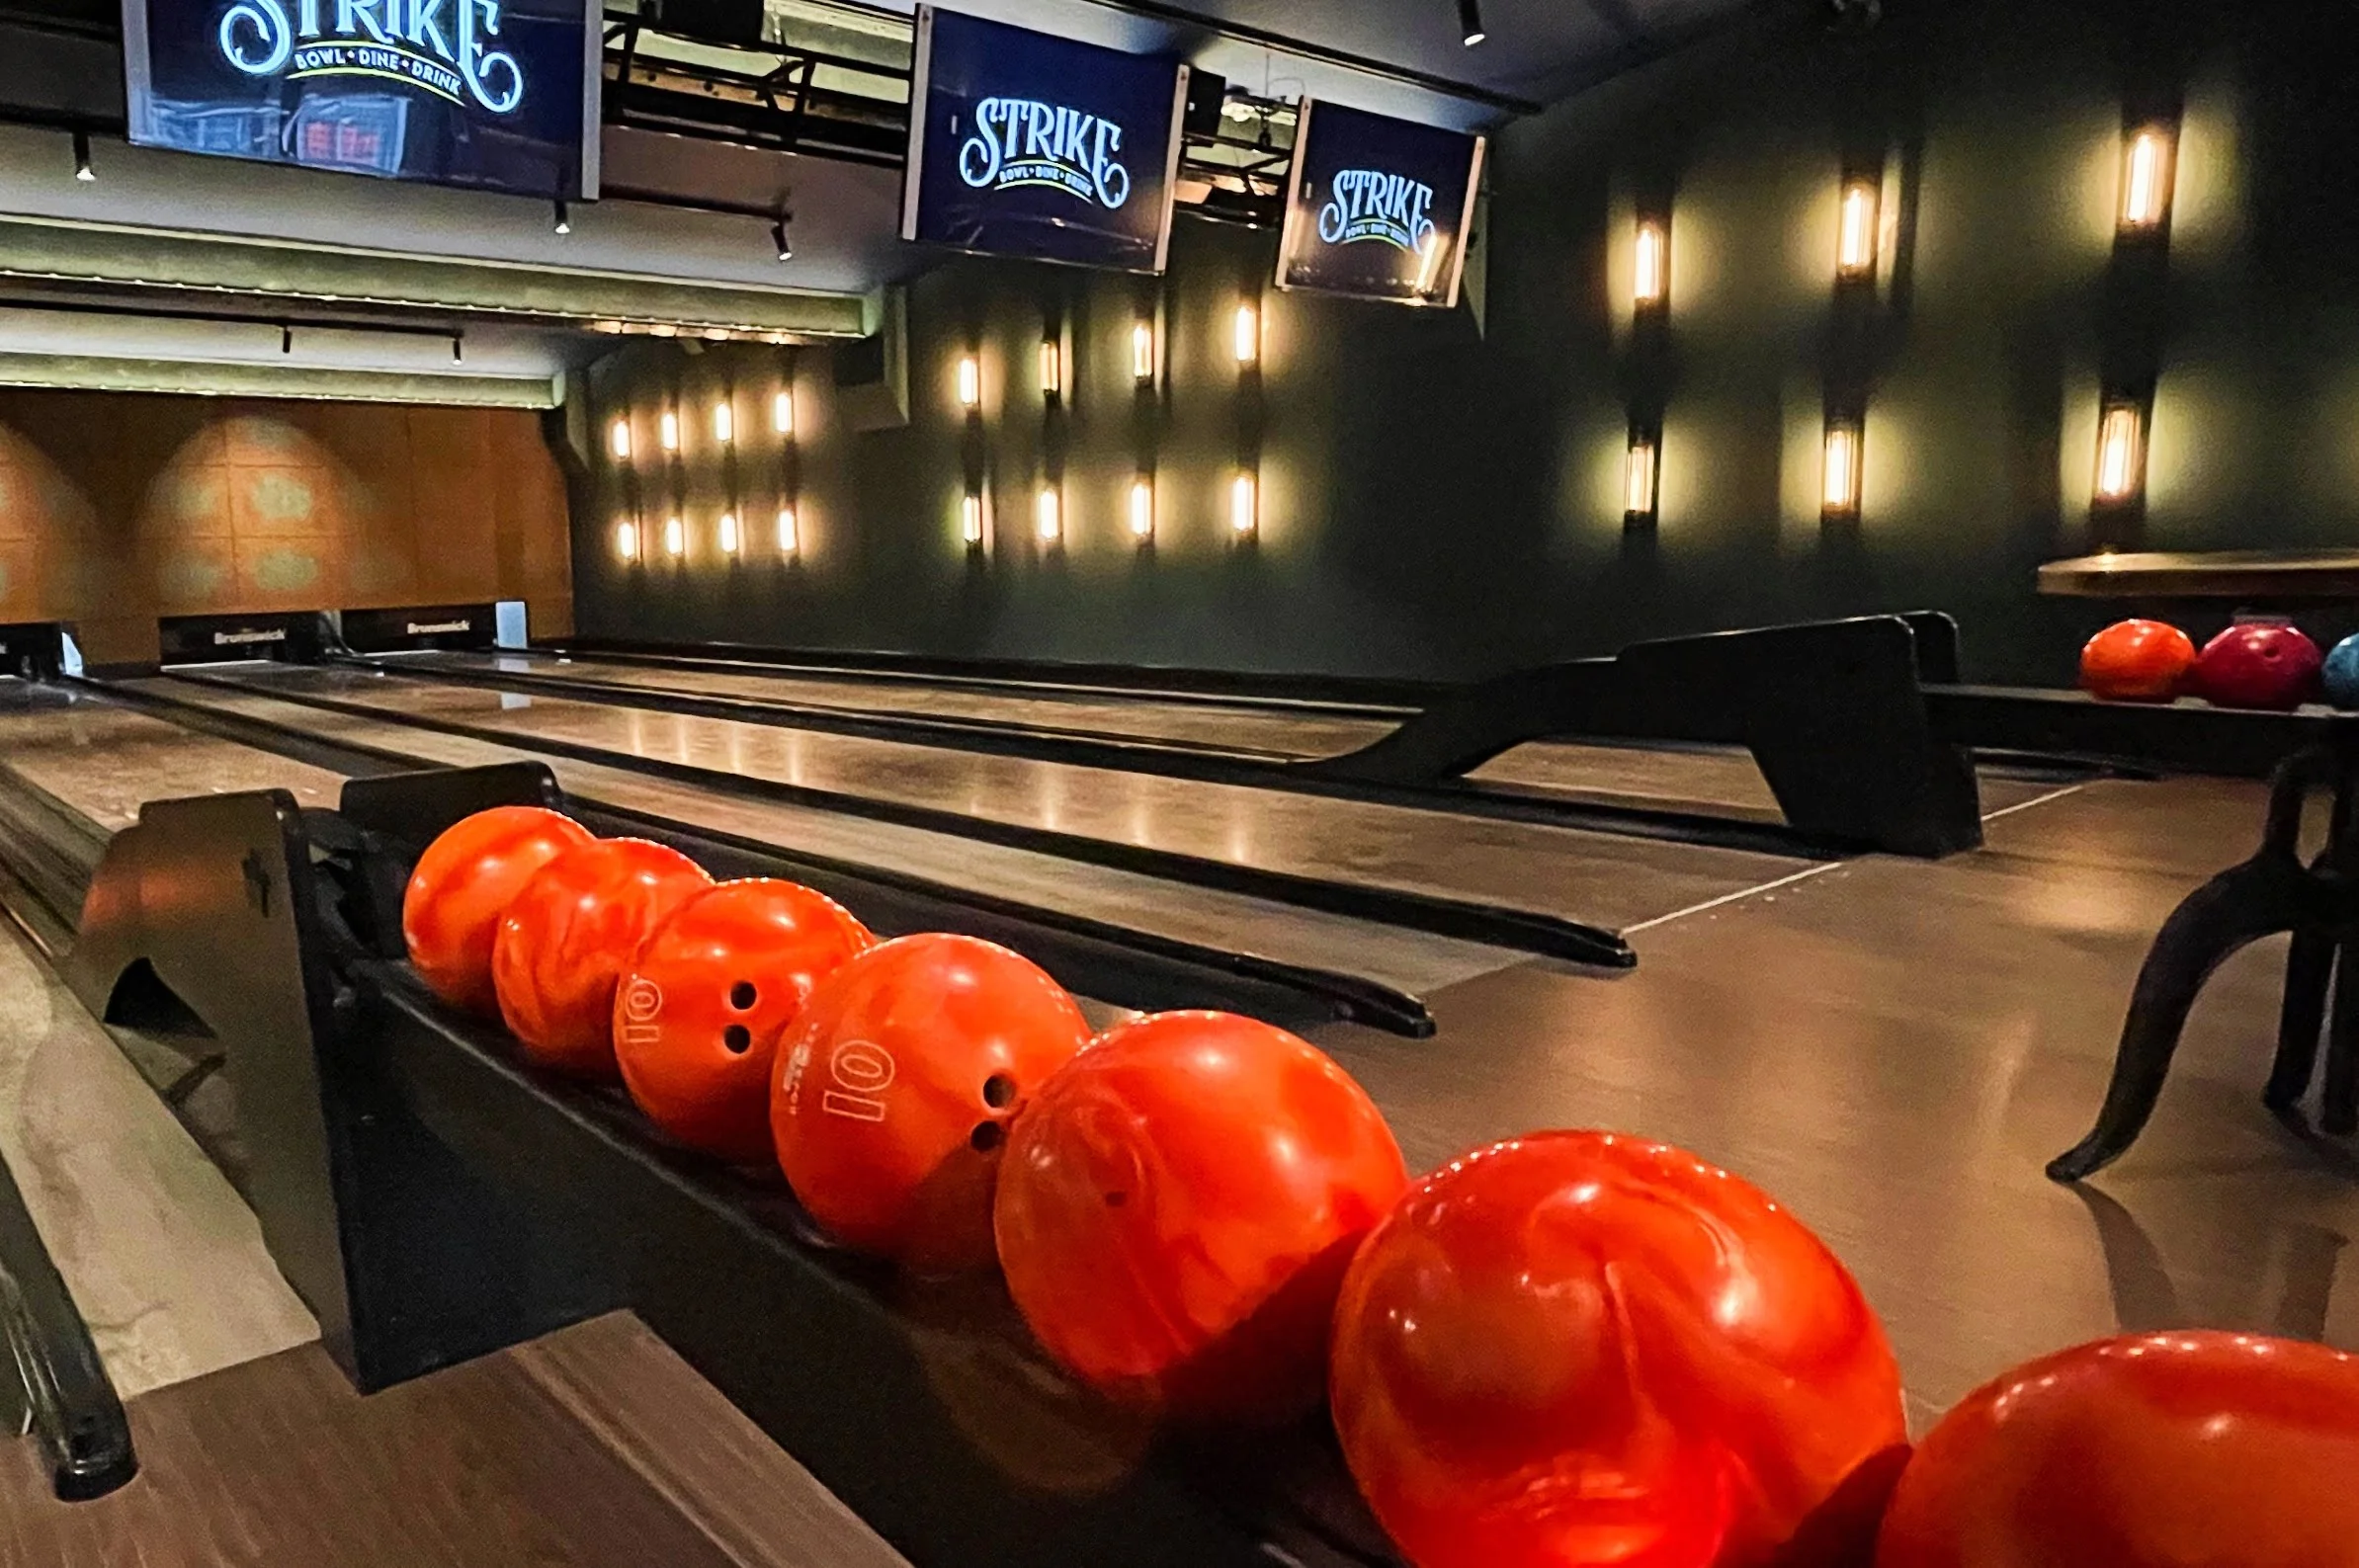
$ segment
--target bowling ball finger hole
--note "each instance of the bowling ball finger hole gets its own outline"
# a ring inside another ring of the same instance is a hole
[[[722,1039],[725,1048],[733,1054],[742,1055],[748,1051],[752,1042],[751,1031],[742,1025],[730,1025],[723,1031]]]
[[[751,1010],[759,1000],[759,991],[755,984],[749,981],[739,981],[732,986],[728,994],[728,1004],[733,1010],[741,1012]]]
[[[986,1120],[976,1125],[970,1135],[969,1144],[976,1153],[987,1154],[999,1148],[1005,1141],[1005,1129],[996,1121]]]
[[[1014,1103],[1017,1093],[1017,1086],[1013,1078],[1005,1074],[993,1074],[985,1080],[982,1090],[983,1099],[986,1105],[994,1110],[1004,1110]]]
[[[1112,1209],[1126,1206],[1128,1194],[1119,1190],[1104,1194],[1104,1204]]]

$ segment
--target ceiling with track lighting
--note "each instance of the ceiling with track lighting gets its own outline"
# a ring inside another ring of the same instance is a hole
[[[1607,75],[1667,51],[1747,8],[1756,0],[1477,0],[1483,41],[1468,47],[1458,0],[1122,0],[1122,8],[1174,18],[1193,17],[1223,29],[1245,31],[1299,43],[1308,51],[1333,51],[1423,78],[1528,104],[1546,104]]]

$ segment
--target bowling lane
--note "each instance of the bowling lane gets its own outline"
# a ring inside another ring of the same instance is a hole
[[[1283,703],[1048,689],[1024,691],[795,671],[716,661],[654,667],[577,656],[441,654],[401,660],[401,667],[428,672],[439,666],[476,674],[501,671],[568,680],[628,693],[680,693],[823,709],[852,716],[935,718],[1027,726],[1067,739],[1138,741],[1176,745],[1275,763],[1314,760],[1357,750],[1390,734],[1407,711],[1314,702]],[[1781,824],[1784,815],[1749,754],[1737,747],[1612,745],[1552,740],[1517,747],[1467,776],[1474,785],[1572,803],[1695,813]],[[1985,809],[1998,811],[2029,800],[2049,785],[1984,769],[1982,786]]]
[[[568,792],[586,802],[678,821],[779,848],[913,876],[997,899],[1026,902],[1158,937],[1362,978],[1415,995],[1519,962],[1526,954],[1073,862],[1059,858],[805,807],[710,790],[614,767],[534,753],[527,738],[503,745],[312,708],[260,694],[240,694],[166,679],[127,683],[127,688],[289,728],[327,742],[397,755],[431,766],[465,767],[526,760],[546,763]],[[141,715],[131,715],[176,734],[190,733]]]
[[[135,823],[140,805],[150,800],[273,788],[286,788],[304,806],[333,808],[340,794],[344,777],[309,765],[177,726],[70,689],[32,686],[0,681],[0,768],[63,804],[109,836]]]
[[[256,690],[319,696],[401,716],[468,725],[524,744],[556,741],[749,778],[1323,881],[1453,900],[1618,931],[1782,879],[1817,864],[1794,858],[1107,770],[465,687],[439,688],[352,669],[252,668],[236,677]]]

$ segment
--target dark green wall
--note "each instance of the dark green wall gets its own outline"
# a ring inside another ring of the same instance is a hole
[[[2150,308],[2163,343],[2145,543],[2153,548],[2262,547],[2359,539],[2359,300],[2349,283],[2359,220],[2359,121],[2350,116],[2336,7],[2286,0],[2182,9],[2070,0],[1888,0],[1886,26],[1863,39],[1832,37],[1786,14],[1588,94],[1503,134],[1494,166],[1488,323],[1269,293],[1263,534],[1257,549],[1232,549],[1223,524],[1239,398],[1226,334],[1235,303],[1271,270],[1271,238],[1182,219],[1160,306],[1171,321],[1158,548],[1140,555],[1123,529],[1134,435],[1128,329],[1158,289],[1135,280],[978,261],[945,265],[911,289],[911,427],[856,436],[839,422],[824,353],[799,358],[806,556],[794,567],[616,563],[613,487],[575,525],[578,620],[590,632],[952,653],[1457,677],[1682,630],[1928,605],[1960,615],[1975,676],[2059,683],[2107,607],[2036,599],[2034,566],[2087,548],[2101,350],[2123,327],[2109,271],[2124,96],[2175,78],[2187,101],[2168,287]],[[1876,333],[1864,515],[1855,535],[1822,532],[1815,509],[1838,178],[1845,145],[1890,148],[1895,188],[1914,193],[1903,269],[1887,274]],[[788,350],[644,344],[602,366],[590,384],[596,430],[622,406],[650,413],[676,382],[688,429],[689,523],[707,552],[722,487],[703,412],[720,375],[740,386],[740,491],[765,495],[768,392]],[[1627,291],[1633,192],[1674,184],[1672,300],[1661,522],[1654,536],[1625,535],[1619,488],[1633,362]],[[1069,318],[1075,355],[1066,549],[1045,556],[1028,538],[1044,422],[1034,364],[1045,317]],[[989,460],[1003,548],[973,564],[957,536],[964,420],[953,393],[958,353],[982,348]]]

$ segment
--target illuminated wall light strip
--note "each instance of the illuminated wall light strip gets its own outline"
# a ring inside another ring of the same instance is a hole
[[[1838,278],[1849,280],[1862,279],[1874,275],[1878,258],[1880,192],[1876,185],[1866,180],[1855,180],[1846,184],[1842,194],[1837,265]]]
[[[659,440],[662,450],[668,453],[677,453],[680,445],[680,429],[677,413],[667,409],[661,414],[659,424]]]
[[[1061,497],[1053,486],[1043,486],[1038,493],[1036,504],[1036,527],[1039,539],[1045,544],[1054,544],[1060,541],[1062,535]]]
[[[1634,244],[1634,300],[1640,308],[1654,308],[1664,303],[1667,297],[1667,235],[1662,222],[1652,219],[1643,219],[1638,223]]]
[[[671,517],[664,526],[664,546],[667,554],[676,558],[684,555],[686,541],[685,527],[680,517]]]
[[[1232,535],[1241,538],[1253,536],[1258,528],[1258,485],[1256,476],[1248,472],[1238,472],[1231,481],[1229,520]]]
[[[741,540],[738,521],[734,514],[724,514],[719,520],[717,530],[719,547],[723,553],[734,556],[740,553]]]
[[[796,433],[795,402],[792,390],[782,390],[776,394],[773,403],[772,421],[774,432],[780,436],[793,437]]]
[[[980,370],[978,357],[970,354],[960,358],[957,372],[957,396],[961,407],[969,410],[978,409],[980,402]]]
[[[2113,403],[2104,410],[2101,420],[2097,470],[2094,489],[2095,499],[2100,505],[2119,506],[2136,500],[2144,490],[2146,462],[2145,421],[2141,408],[2131,403]]]
[[[1151,323],[1141,319],[1135,324],[1132,336],[1132,358],[1134,378],[1140,382],[1152,381],[1155,373],[1155,333]]]
[[[615,536],[618,557],[628,563],[637,563],[640,558],[639,529],[632,523],[624,521],[616,528]]]
[[[1848,421],[1835,421],[1828,425],[1825,437],[1822,482],[1822,516],[1828,519],[1843,519],[1857,516],[1860,508],[1863,441],[1861,427]]]
[[[1261,351],[1261,313],[1250,303],[1237,306],[1232,329],[1232,352],[1239,366],[1252,366],[1259,362]]]
[[[1634,434],[1628,447],[1625,481],[1626,521],[1634,523],[1652,522],[1656,516],[1659,478],[1659,449],[1655,440],[1645,434]]]
[[[610,446],[614,456],[619,460],[628,461],[632,454],[632,432],[628,420],[618,419],[613,424],[610,435]]]
[[[962,535],[964,540],[969,547],[979,548],[983,541],[983,509],[981,496],[970,493],[963,497],[961,509]]]
[[[2147,126],[2130,133],[2125,150],[2118,225],[2123,231],[2135,233],[2157,229],[2167,220],[2171,206],[2175,174],[2175,134],[2168,126]]]
[[[794,555],[800,552],[800,542],[799,521],[796,510],[790,506],[780,509],[777,518],[777,547],[783,555]]]
[[[1063,381],[1062,369],[1063,354],[1059,342],[1053,339],[1043,341],[1040,349],[1039,371],[1044,396],[1055,397],[1061,394]]]
[[[1129,527],[1134,539],[1142,543],[1152,539],[1154,529],[1154,486],[1151,479],[1142,476],[1135,480],[1130,492],[1129,507]]]
[[[724,400],[716,404],[713,411],[713,424],[715,439],[721,445],[731,445],[734,439],[734,423],[733,406]]]

